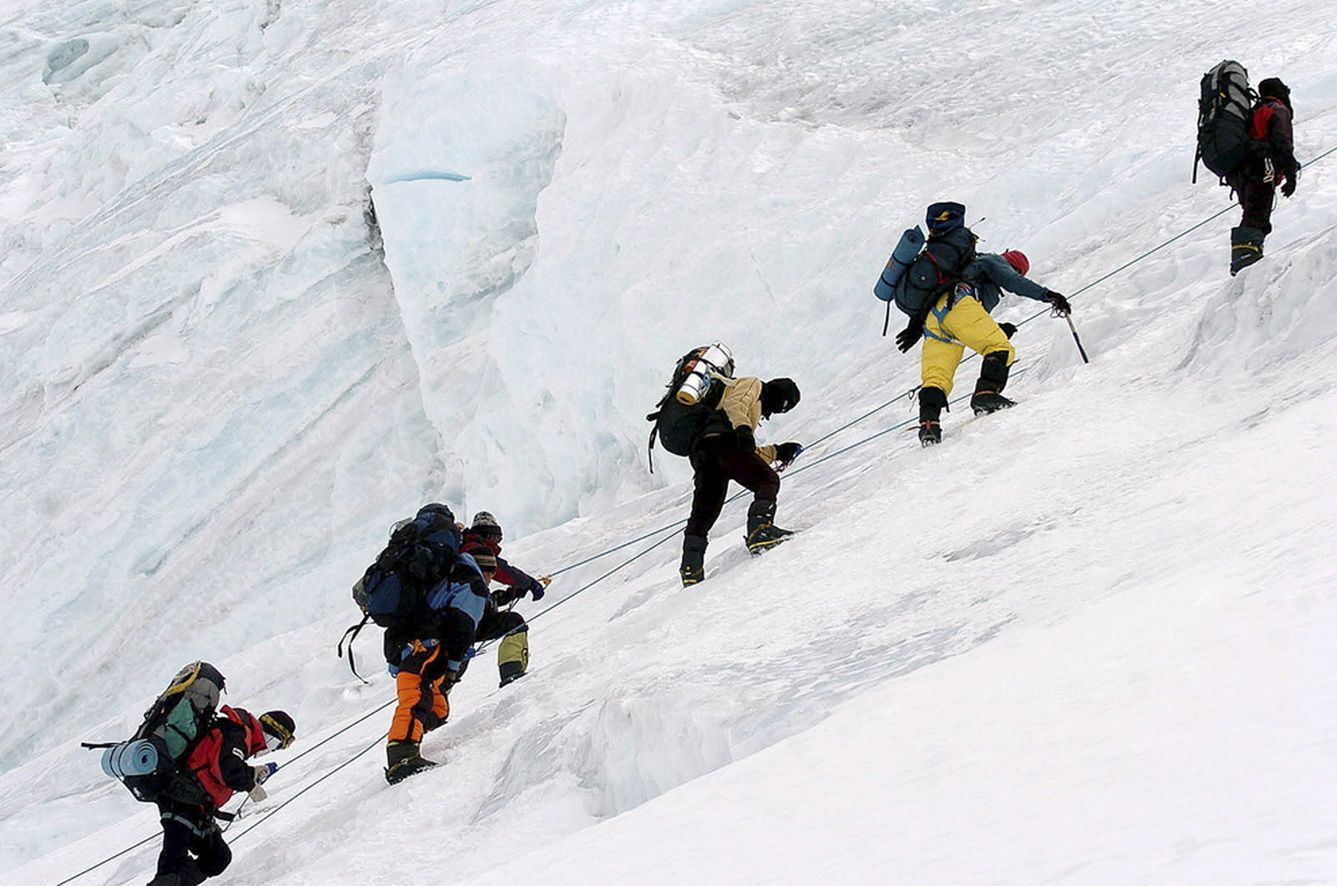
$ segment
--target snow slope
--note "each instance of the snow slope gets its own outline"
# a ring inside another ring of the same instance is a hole
[[[17,716],[0,726],[0,871],[8,882],[57,882],[154,832],[154,815],[104,779],[75,739],[121,736],[179,662],[204,655],[225,668],[236,704],[288,707],[308,748],[387,700],[389,679],[358,685],[328,649],[351,614],[346,590],[394,520],[426,497],[500,514],[514,561],[547,572],[681,519],[689,490],[685,465],[664,455],[654,478],[643,472],[644,415],[678,354],[716,336],[732,344],[742,371],[795,377],[805,400],[761,437],[812,441],[915,386],[916,366],[877,337],[882,312],[867,292],[892,240],[934,198],[964,199],[991,249],[1026,248],[1037,279],[1068,294],[1218,210],[1225,192],[1187,181],[1197,75],[1226,54],[1293,85],[1301,160],[1337,145],[1336,16],[1320,3],[1283,2],[1261,30],[1248,3],[866,4],[709,2],[431,5],[94,3],[7,5],[0,278],[5,468],[0,529],[7,633],[0,697]],[[1224,216],[1074,300],[1092,365],[1080,365],[1065,324],[1037,318],[1018,334],[1017,410],[978,421],[954,410],[943,447],[921,452],[903,429],[818,461],[913,415],[905,400],[812,448],[785,482],[780,520],[804,534],[756,562],[741,552],[741,508],[725,510],[700,589],[678,590],[674,538],[550,612],[545,611],[666,534],[560,575],[534,624],[532,676],[500,693],[480,660],[425,751],[450,765],[392,790],[378,776],[386,711],[337,735],[274,779],[270,811],[364,748],[373,749],[268,818],[239,821],[228,882],[387,882],[422,877],[422,837],[439,842],[449,879],[509,880],[541,870],[556,882],[788,882],[820,875],[851,882],[1327,882],[1337,875],[1330,805],[1334,773],[1332,566],[1333,396],[1336,158],[1312,166],[1279,214],[1265,263],[1229,279]],[[153,849],[140,848],[76,882],[147,880]],[[1010,300],[999,317],[1032,315]]]

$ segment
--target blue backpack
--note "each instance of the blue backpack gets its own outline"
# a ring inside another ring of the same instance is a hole
[[[446,505],[433,503],[423,506],[413,519],[397,525],[392,532],[388,544],[352,589],[353,599],[363,614],[363,620],[347,630],[336,648],[342,658],[344,640],[348,641],[350,666],[356,676],[351,644],[369,620],[386,629],[409,630],[419,626],[428,616],[427,594],[448,575],[458,560],[461,535],[453,514]]]
[[[964,224],[965,207],[960,203],[940,202],[929,206],[926,215],[929,235],[921,251],[906,267],[895,282],[894,300],[897,307],[910,317],[925,317],[939,298],[961,280],[964,270],[976,256],[975,246],[977,238]]]

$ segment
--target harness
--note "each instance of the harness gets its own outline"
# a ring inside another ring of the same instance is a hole
[[[975,288],[972,284],[963,281],[956,284],[946,295],[945,299],[940,299],[941,307],[936,306],[930,310],[930,314],[937,320],[938,330],[945,330],[943,325],[946,317],[962,298],[978,298]],[[958,340],[950,336],[933,332],[925,323],[924,330],[924,336],[951,345],[961,345]]]

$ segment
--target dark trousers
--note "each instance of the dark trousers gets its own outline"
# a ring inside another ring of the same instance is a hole
[[[733,435],[709,436],[699,442],[691,454],[690,461],[695,472],[693,501],[685,535],[706,538],[721,512],[727,496],[729,482],[733,480],[754,493],[755,500],[775,501],[778,496],[780,479],[776,471],[755,451],[739,452],[733,444]]]
[[[492,640],[505,636],[525,624],[525,620],[519,613],[512,611],[501,611],[490,605],[479,622],[475,640],[479,642]]]
[[[1275,201],[1276,188],[1274,182],[1263,182],[1260,175],[1254,175],[1247,172],[1238,172],[1227,177],[1227,182],[1237,195],[1243,211],[1240,227],[1259,229],[1265,235],[1271,232],[1270,218]]]
[[[179,884],[197,884],[207,878],[219,875],[230,865],[232,854],[213,818],[201,810],[160,803],[159,807],[163,832],[163,845],[158,858],[157,873],[159,877],[176,876]]]

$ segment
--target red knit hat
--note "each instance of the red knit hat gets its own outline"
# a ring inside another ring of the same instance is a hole
[[[1025,276],[1028,272],[1030,267],[1030,263],[1026,255],[1019,250],[1009,249],[1000,254],[1019,274]]]

